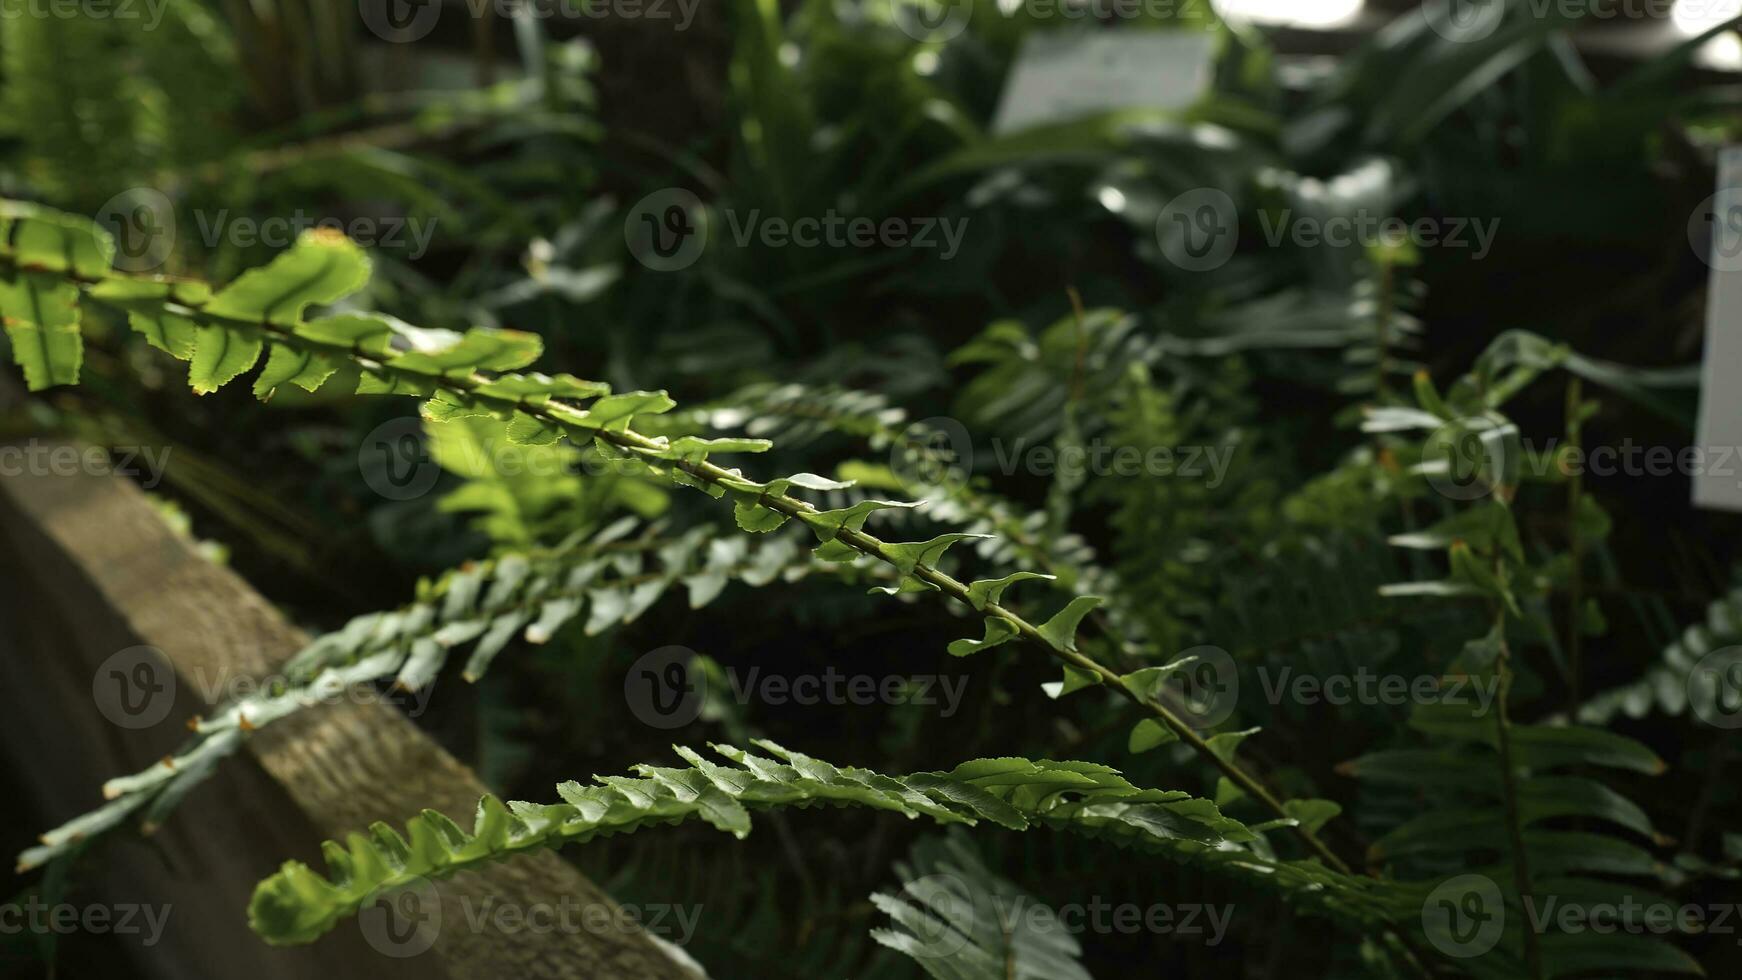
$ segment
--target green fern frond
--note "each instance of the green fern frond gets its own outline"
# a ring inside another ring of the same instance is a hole
[[[872,903],[891,919],[888,927],[873,929],[870,935],[879,943],[912,958],[929,975],[940,980],[1092,980],[1080,963],[1081,945],[1053,912],[1012,883],[990,872],[964,835],[952,827],[947,837],[922,839],[914,845],[909,862],[896,866],[903,885],[899,893],[874,893]]]
[[[1578,721],[1603,726],[1621,714],[1634,719],[1643,718],[1654,709],[1676,718],[1688,712],[1691,696],[1706,699],[1702,706],[1726,711],[1717,700],[1722,695],[1722,685],[1712,683],[1716,677],[1697,678],[1694,674],[1705,657],[1742,644],[1742,585],[1709,604],[1704,622],[1689,626],[1680,639],[1663,650],[1660,662],[1650,665],[1641,680],[1593,695],[1579,708]],[[1719,655],[1711,665],[1728,670],[1742,657]]]
[[[1611,876],[1662,878],[1666,869],[1639,840],[1654,846],[1666,843],[1642,809],[1584,771],[1606,769],[1658,776],[1666,765],[1644,745],[1602,729],[1518,724],[1509,728],[1509,756],[1515,769],[1517,818],[1529,868],[1528,900],[1513,887],[1514,875],[1502,773],[1497,770],[1500,733],[1491,708],[1447,703],[1417,707],[1410,726],[1432,738],[1432,748],[1383,750],[1345,764],[1341,771],[1371,784],[1408,791],[1416,800],[1416,814],[1372,843],[1368,860],[1415,879],[1399,883],[1423,910],[1443,877],[1413,878],[1424,870],[1453,864],[1490,881],[1506,904],[1504,929],[1488,959],[1496,976],[1524,974],[1525,933],[1548,900],[1593,906],[1674,906],[1666,899],[1656,902],[1650,889]],[[1563,934],[1549,917],[1539,938],[1546,977],[1577,975],[1596,962],[1635,964],[1640,969],[1700,973],[1696,963],[1660,937],[1586,931]],[[1467,662],[1456,667],[1471,684],[1495,679],[1492,671]],[[1579,821],[1584,829],[1566,829],[1567,819]]]
[[[816,562],[788,535],[755,544],[741,536],[720,537],[712,528],[698,527],[675,539],[661,537],[653,527],[631,538],[639,522],[625,517],[589,538],[553,551],[518,553],[468,565],[420,585],[418,601],[402,609],[359,616],[344,627],[316,639],[290,659],[272,685],[189,723],[196,735],[184,749],[141,772],[108,781],[102,791],[109,804],[45,834],[40,845],[19,855],[20,870],[35,868],[123,822],[143,806],[147,831],[164,822],[180,799],[211,775],[214,766],[240,748],[243,735],[330,700],[356,685],[391,682],[396,690],[416,693],[432,683],[451,657],[470,648],[463,676],[476,682],[512,639],[543,645],[568,623],[582,623],[589,636],[634,621],[671,589],[682,584],[696,609],[712,602],[733,579],[757,586],[792,579],[826,566]]]
[[[509,421],[511,439],[541,445],[562,438],[592,445],[627,472],[652,474],[740,505],[739,519],[767,531],[793,519],[809,527],[821,542],[814,553],[825,562],[854,562],[866,557],[896,566],[903,577],[898,591],[937,590],[972,608],[971,588],[925,561],[923,552],[908,565],[907,544],[885,542],[863,529],[876,511],[916,506],[910,502],[867,500],[842,509],[824,510],[785,493],[800,477],[759,482],[710,462],[713,452],[759,452],[771,447],[765,440],[648,437],[632,428],[636,416],[665,414],[676,405],[663,391],[608,394],[606,386],[565,376],[506,374],[529,366],[542,352],[537,335],[478,327],[461,334],[420,329],[381,315],[349,314],[305,321],[306,307],[340,300],[368,277],[368,262],[359,248],[339,234],[318,230],[304,235],[294,248],[215,293],[166,279],[94,274],[50,255],[56,267],[9,245],[0,247],[0,268],[24,272],[50,271],[76,285],[89,299],[127,310],[136,329],[184,339],[166,348],[191,360],[190,381],[197,391],[214,390],[248,370],[267,346],[353,363],[362,370],[359,394],[406,394],[426,399],[425,418],[437,422],[480,413]],[[1051,621],[1037,627],[1006,606],[991,602],[977,612],[1061,662],[1065,678],[1049,691],[1054,697],[1101,683],[1155,717],[1202,757],[1280,817],[1291,815],[1258,780],[1198,736],[1165,705],[1136,695],[1119,682],[1119,674],[1076,649],[1075,627],[1097,598],[1079,596]],[[1308,827],[1291,821],[1289,827],[1313,853],[1336,869],[1347,867]],[[486,647],[505,641],[518,625],[486,636]],[[30,316],[30,310],[7,309],[7,316]],[[93,225],[88,231],[95,240],[107,240]]]
[[[761,740],[756,744],[774,758],[725,746],[713,746],[730,764],[713,763],[691,750],[677,747],[689,768],[638,767],[636,777],[597,777],[597,786],[566,783],[558,788],[561,805],[504,804],[486,796],[470,834],[434,810],[410,820],[403,835],[383,824],[324,848],[329,870],[325,877],[294,861],[259,885],[250,906],[250,924],[265,940],[277,944],[309,943],[383,893],[428,879],[444,877],[516,854],[695,818],[740,838],[750,833],[750,811],[784,807],[857,806],[968,826],[984,822],[1011,830],[1042,828],[1090,836],[1183,861],[1206,863],[1235,874],[1264,879],[1311,906],[1336,907],[1353,916],[1384,916],[1377,883],[1328,871],[1316,863],[1270,863],[1244,847],[1258,835],[1208,802],[1182,792],[1139,789],[1106,766],[1075,762],[986,759],[964,763],[950,771],[891,776],[854,768],[841,768]]]

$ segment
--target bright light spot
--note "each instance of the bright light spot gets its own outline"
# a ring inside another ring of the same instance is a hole
[[[1226,18],[1280,26],[1326,29],[1343,26],[1353,21],[1363,9],[1364,0],[1212,0],[1213,9]]]
[[[1119,190],[1110,186],[1105,186],[1100,189],[1098,196],[1099,202],[1109,211],[1116,214],[1123,212],[1126,204],[1126,196]]]
[[[938,55],[935,51],[928,49],[922,49],[916,52],[912,60],[912,64],[915,72],[922,77],[931,76],[938,70],[940,60]]]
[[[1672,20],[1677,29],[1687,36],[1697,36],[1713,28],[1742,16],[1742,0],[1678,0],[1672,12]],[[1696,56],[1698,62],[1711,68],[1721,70],[1742,70],[1742,40],[1732,31],[1717,36],[1702,47]]]
[[[1717,70],[1742,71],[1742,39],[1732,32],[1714,38],[1702,47],[1697,57],[1702,64]]]
[[[1742,15],[1742,0],[1678,0],[1672,12],[1672,19],[1676,27],[1689,36],[1696,36],[1718,25]]]

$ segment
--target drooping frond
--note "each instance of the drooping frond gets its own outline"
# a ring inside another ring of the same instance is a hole
[[[1363,921],[1382,920],[1391,913],[1379,883],[1330,871],[1315,862],[1268,861],[1246,846],[1259,839],[1258,833],[1185,792],[1139,789],[1110,768],[1096,764],[1008,758],[973,760],[948,771],[889,776],[857,768],[840,768],[766,741],[756,743],[768,756],[725,746],[713,746],[730,764],[712,762],[679,746],[688,768],[639,766],[634,777],[600,776],[592,787],[568,782],[558,788],[561,804],[502,803],[491,796],[482,800],[471,833],[433,810],[409,821],[403,834],[383,824],[324,847],[329,873],[324,877],[295,861],[259,885],[250,907],[250,923],[262,937],[276,944],[309,943],[383,893],[530,851],[696,818],[742,839],[751,831],[751,812],[784,807],[849,806],[889,811],[911,819],[925,817],[943,825],[986,823],[1011,830],[1044,829],[1083,835],[1179,861],[1199,863],[1270,885],[1308,907]]]
[[[789,535],[758,542],[738,535],[722,536],[704,525],[676,538],[661,537],[656,526],[639,530],[635,518],[625,518],[585,539],[557,549],[508,555],[467,565],[420,585],[417,601],[401,609],[364,615],[317,639],[291,658],[274,683],[190,722],[195,735],[180,751],[139,773],[110,780],[102,789],[108,804],[43,835],[41,844],[18,856],[20,871],[37,867],[119,824],[142,808],[147,831],[162,823],[185,796],[213,773],[216,764],[239,749],[246,734],[338,697],[357,684],[391,683],[396,690],[415,693],[429,686],[452,657],[470,651],[463,668],[465,679],[477,681],[511,640],[543,645],[568,623],[582,624],[590,636],[635,620],[670,590],[682,585],[694,609],[710,604],[732,580],[760,586],[793,579],[819,567]]]

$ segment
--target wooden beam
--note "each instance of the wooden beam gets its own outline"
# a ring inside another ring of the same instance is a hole
[[[320,706],[254,734],[241,754],[187,800],[165,827],[147,840],[129,831],[100,843],[87,860],[99,903],[138,903],[169,910],[161,939],[147,949],[141,936],[115,936],[136,962],[138,978],[625,978],[625,980],[687,980],[694,977],[643,932],[613,913],[617,906],[566,862],[549,852],[467,873],[439,885],[439,928],[433,930],[433,946],[409,956],[385,955],[358,925],[348,924],[309,948],[271,949],[247,929],[245,909],[255,883],[288,857],[320,866],[318,841],[365,828],[372,820],[398,824],[428,806],[466,822],[484,789],[477,777],[388,704],[347,702]],[[25,466],[34,472],[0,478],[0,700],[9,727],[0,759],[30,785],[44,830],[95,806],[103,779],[143,769],[186,740],[186,723],[237,678],[266,678],[308,639],[234,573],[204,559],[164,524],[136,486],[116,476]],[[161,722],[133,731],[104,718],[92,684],[102,682],[98,668],[116,652],[141,645],[159,649],[174,667],[174,709]],[[596,914],[568,917],[574,928],[506,933],[478,924],[481,909],[519,907],[597,907]],[[15,851],[30,843],[27,828],[6,828],[0,842]],[[32,442],[37,457],[66,445]],[[422,942],[386,947],[392,954],[416,951]]]

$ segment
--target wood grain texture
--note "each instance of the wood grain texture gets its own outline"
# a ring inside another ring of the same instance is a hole
[[[642,932],[606,914],[573,917],[578,929],[505,933],[491,924],[475,925],[481,911],[500,906],[596,905],[615,911],[610,899],[560,858],[547,852],[441,882],[441,926],[431,949],[402,960],[381,955],[350,925],[306,949],[272,950],[248,933],[244,911],[253,885],[286,857],[320,866],[318,843],[382,820],[398,824],[428,805],[467,822],[483,787],[474,775],[389,705],[350,702],[319,706],[262,731],[148,843],[119,834],[92,859],[106,901],[165,902],[174,906],[163,941],[139,952],[140,976],[265,980],[300,977],[609,978],[679,980],[693,977]],[[120,478],[82,474],[6,476],[0,482],[0,707],[10,714],[5,761],[29,779],[47,827],[92,807],[103,779],[142,768],[185,739],[185,723],[237,677],[265,677],[307,640],[238,576],[201,558],[163,524],[135,486]],[[177,704],[162,723],[133,732],[105,720],[95,706],[91,687],[99,665],[115,652],[138,644],[159,648],[174,666]],[[26,844],[9,828],[0,843]]]

